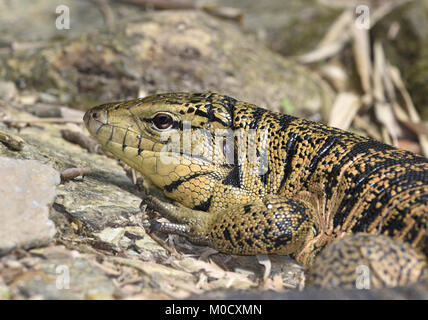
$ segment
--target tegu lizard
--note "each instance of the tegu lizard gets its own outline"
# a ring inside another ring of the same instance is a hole
[[[332,287],[355,287],[359,268],[366,266],[369,272],[372,287],[406,285],[427,276],[428,176],[428,159],[377,141],[319,123],[271,111],[217,93],[167,93],[129,101],[104,104],[88,110],[83,119],[89,131],[104,148],[142,174],[147,181],[159,188],[176,203],[168,203],[149,196],[146,202],[172,222],[168,223],[153,222],[152,229],[185,236],[192,242],[209,246],[223,253],[240,255],[275,254],[291,255],[300,263],[310,268],[310,283],[315,286]]]

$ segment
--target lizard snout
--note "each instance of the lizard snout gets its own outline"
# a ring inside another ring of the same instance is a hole
[[[83,118],[83,120],[87,129],[88,129],[91,134],[96,134],[97,130],[103,125],[107,124],[108,123],[107,119],[107,111],[101,109],[97,107],[94,107],[86,112]]]

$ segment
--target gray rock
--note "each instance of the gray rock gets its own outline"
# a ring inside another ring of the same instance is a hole
[[[125,229],[123,228],[112,228],[108,227],[103,230],[99,233],[94,234],[100,241],[105,243],[109,245],[114,249],[117,251],[120,247],[120,244],[119,244],[123,237],[125,233]]]
[[[4,99],[5,100],[10,100],[14,98],[17,94],[17,89],[13,81],[0,81],[0,98]]]
[[[131,185],[126,176],[115,176],[110,172],[105,172],[99,173],[94,170],[93,175],[99,174],[104,176],[98,180],[93,177],[88,177],[81,181],[70,181],[62,185],[58,189],[58,196],[55,202],[55,208],[60,211],[82,222],[86,228],[96,231],[100,231],[107,227],[116,226],[125,226],[136,222],[133,218],[139,211],[140,198],[117,185],[118,180],[121,179],[123,183],[127,182]],[[103,185],[103,180],[106,181]]]
[[[2,157],[0,160],[0,175],[2,178],[0,185],[0,195],[2,200],[0,203],[0,254],[4,254],[15,248],[30,248],[45,245],[51,241],[56,231],[53,222],[49,220],[49,206],[54,200],[56,193],[56,186],[60,181],[60,177],[58,172],[52,168],[37,161],[27,160],[18,160]]]
[[[24,281],[19,281],[12,288],[15,297],[28,298],[53,299],[80,299],[89,298],[93,295],[99,298],[110,298],[113,293],[117,290],[113,282],[100,269],[95,266],[88,260],[77,257],[72,257],[63,259],[52,259],[41,261],[39,272],[27,272],[27,279]]]

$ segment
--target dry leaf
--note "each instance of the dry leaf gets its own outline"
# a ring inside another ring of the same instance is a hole
[[[371,55],[369,36],[368,30],[360,28],[354,26],[350,29],[352,30],[353,48],[354,56],[357,69],[361,81],[362,87],[365,93],[369,93],[372,89],[371,86],[370,75],[372,71],[372,66],[370,58],[370,53]]]
[[[353,93],[347,92],[343,92],[337,96],[333,106],[328,124],[331,126],[339,128],[345,130],[349,129],[350,126],[361,105],[360,99]]]
[[[268,256],[264,254],[260,254],[256,256],[258,263],[264,266],[264,272],[263,279],[265,282],[268,278],[271,272],[272,266],[271,262]]]

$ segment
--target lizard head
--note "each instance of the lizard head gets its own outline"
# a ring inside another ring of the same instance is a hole
[[[84,117],[84,121],[88,130],[105,149],[141,173],[154,184],[164,190],[182,181],[198,175],[206,180],[200,185],[210,188],[209,184],[213,181],[209,176],[218,175],[229,166],[226,160],[226,153],[233,158],[234,142],[228,135],[232,128],[235,99],[214,93],[167,93],[123,102],[103,104],[87,111]]]

